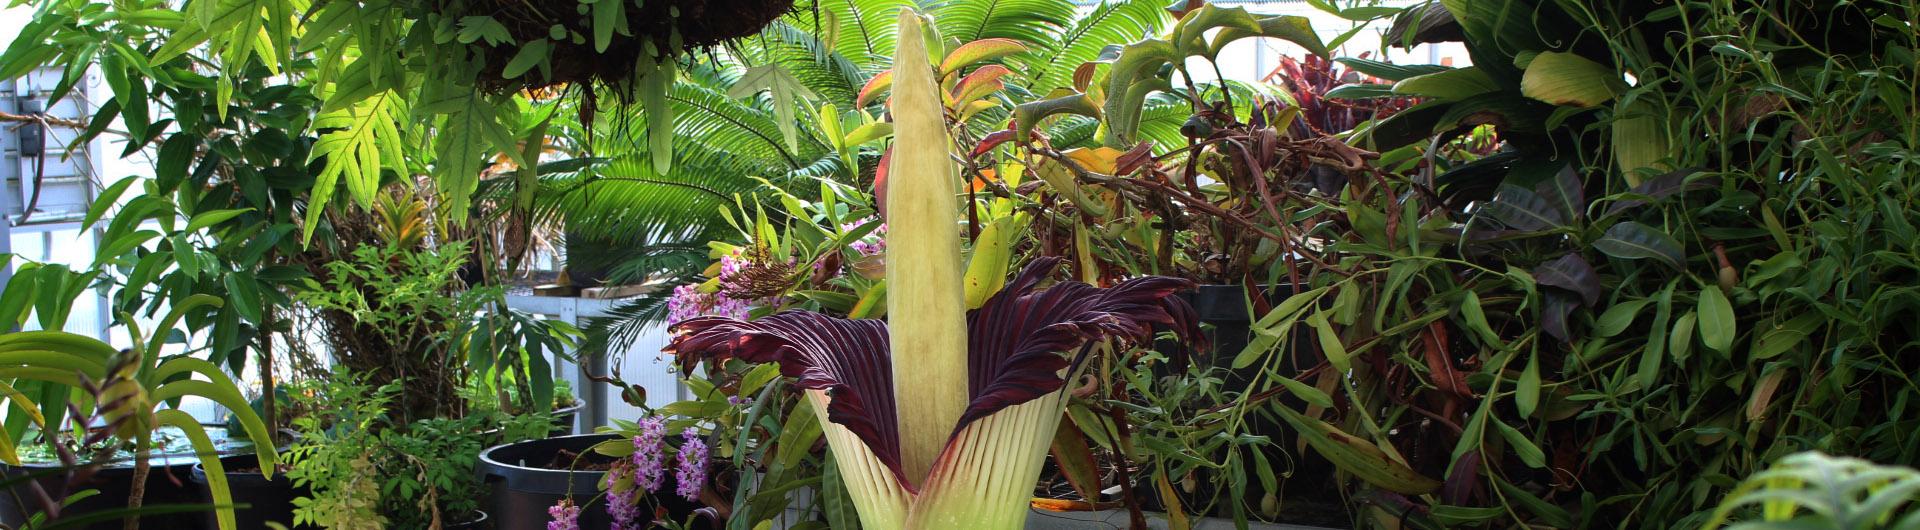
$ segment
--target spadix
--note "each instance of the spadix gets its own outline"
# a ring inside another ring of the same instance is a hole
[[[1062,282],[1040,289],[1060,263],[1057,258],[1037,258],[975,311],[966,312],[956,175],[940,95],[922,39],[919,15],[902,10],[892,103],[896,137],[887,193],[889,321],[841,319],[799,310],[750,321],[721,317],[694,318],[677,325],[668,351],[690,360],[776,362],[813,403],[865,528],[1014,530],[1023,526],[1030,497],[1065,403],[1063,376],[1094,342],[1137,343],[1151,339],[1153,324],[1162,324],[1187,337],[1198,336],[1190,308],[1170,294],[1191,286],[1188,281],[1161,277],[1136,278],[1104,289],[1077,282]]]

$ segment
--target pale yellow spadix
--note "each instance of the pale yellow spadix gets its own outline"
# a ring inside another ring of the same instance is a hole
[[[920,18],[912,10],[902,9],[899,18],[898,50],[894,58],[895,82],[890,96],[895,135],[885,195],[888,227],[886,268],[891,352],[903,472],[914,481],[927,476],[956,426],[968,401],[968,359],[961,243],[958,231],[957,170],[952,159],[941,96],[925,46]]]

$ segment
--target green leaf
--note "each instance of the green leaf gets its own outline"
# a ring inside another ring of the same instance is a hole
[[[1699,333],[1704,345],[1713,350],[1724,353],[1730,352],[1733,340],[1737,334],[1738,325],[1731,304],[1717,286],[1706,286],[1699,294],[1698,309],[1699,319],[1698,323]]]
[[[1437,65],[1411,64],[1396,64],[1354,57],[1342,57],[1334,60],[1362,74],[1389,81],[1398,82],[1417,76],[1447,71],[1449,67]]]
[[[209,211],[197,214],[192,217],[183,232],[190,233],[195,233],[199,231],[226,221],[253,210],[252,208],[240,208]]]
[[[233,302],[232,308],[247,322],[257,324],[261,321],[263,306],[257,282],[242,272],[236,271],[225,276],[223,282]]]
[[[1521,91],[1527,97],[1557,105],[1581,107],[1591,107],[1605,102],[1624,92],[1626,87],[1620,75],[1614,69],[1572,53],[1548,51],[1539,53],[1527,66],[1521,81]]]
[[[828,528],[855,530],[860,528],[855,506],[832,453],[828,451],[822,464],[822,505]],[[618,3],[611,0],[600,0],[604,3]]]
[[[489,47],[514,42],[512,35],[506,27],[491,16],[475,15],[477,16],[464,16],[459,19],[456,40],[462,44],[470,44],[483,39]],[[618,6],[621,2],[609,2]]]
[[[1506,348],[1505,343],[1491,327],[1484,313],[1479,296],[1473,291],[1466,291],[1460,306],[1460,314],[1464,319],[1469,329],[1478,334],[1487,345],[1502,349]]]
[[[1480,69],[1473,67],[1452,69],[1415,76],[1399,81],[1392,86],[1392,93],[1398,95],[1409,95],[1436,98],[1442,100],[1458,100],[1499,90],[1499,86]]]
[[[1668,337],[1668,354],[1677,362],[1683,362],[1690,357],[1693,342],[1694,330],[1696,326],[1697,312],[1690,310],[1676,319],[1672,332]]]
[[[1542,469],[1546,467],[1545,456],[1541,449],[1523,433],[1501,421],[1493,420],[1491,422],[1502,437],[1507,441],[1509,446],[1520,458],[1522,462],[1533,468]]]
[[[1345,347],[1341,338],[1328,321],[1326,311],[1317,311],[1307,318],[1307,323],[1316,330],[1318,341],[1323,353],[1331,365],[1338,371],[1344,373],[1351,370],[1351,362],[1348,350]]]
[[[639,99],[646,111],[649,154],[655,173],[662,176],[668,176],[673,164],[673,110],[667,98],[672,89],[675,75],[675,61],[668,60],[653,64],[645,64],[637,74],[643,76],[636,82]]]
[[[1680,245],[1670,235],[1651,227],[1634,222],[1623,222],[1614,225],[1605,232],[1604,237],[1594,242],[1593,246],[1604,253],[1618,258],[1629,259],[1652,258],[1676,269],[1683,269],[1684,254]]]
[[[502,77],[508,79],[516,79],[547,60],[551,41],[544,39],[534,39],[523,44],[519,51],[504,66],[501,73]]]
[[[1324,392],[1312,386],[1288,377],[1275,376],[1274,380],[1279,382],[1292,394],[1311,405],[1326,408],[1332,408],[1334,403],[1330,396]]]
[[[320,115],[315,122],[316,129],[334,129],[322,134],[310,151],[309,161],[325,158],[325,164],[317,175],[306,212],[306,222],[303,228],[303,241],[309,239],[338,184],[345,183],[352,198],[363,207],[370,207],[379,184],[383,167],[400,168],[403,163],[404,138],[395,123],[399,96],[388,91]]]
[[[1209,57],[1217,57],[1228,44],[1245,37],[1263,37],[1276,38],[1297,44],[1311,53],[1324,58],[1331,54],[1329,48],[1321,39],[1318,34],[1312,27],[1309,17],[1295,15],[1282,15],[1257,19],[1258,31],[1252,31],[1240,26],[1229,26],[1218,32],[1207,51]]]
[[[195,453],[202,455],[200,459],[201,465],[206,471],[205,476],[215,513],[217,525],[221,530],[233,530],[237,528],[231,492],[223,465],[220,461],[219,452],[202,426],[188,413],[175,409],[166,409],[155,412],[154,416],[159,423],[176,427],[187,437]]]
[[[626,16],[626,8],[627,2],[623,0],[600,0],[592,3],[592,28],[595,50],[602,53],[606,51],[611,42],[615,32],[625,35],[631,35]]]
[[[101,191],[92,201],[83,220],[81,227],[85,229],[90,229],[103,217],[108,209],[117,205],[119,197],[133,184],[146,179],[130,176],[117,181]]]
[[[727,93],[730,98],[747,98],[764,90],[770,92],[778,125],[789,150],[799,151],[795,106],[819,97],[790,73],[776,64],[769,63],[748,68],[741,78]]]
[[[1541,388],[1541,378],[1539,372],[1539,355],[1536,351],[1535,354],[1529,356],[1527,364],[1518,381],[1515,398],[1517,411],[1524,417],[1531,417],[1537,409]]]
[[[497,139],[511,135],[497,117],[496,109],[477,90],[461,89],[466,95],[456,98],[457,106],[447,115],[434,139],[436,149],[433,170],[435,180],[455,221],[464,221],[470,210],[470,197],[477,190],[481,173],[486,163],[486,156],[494,151],[488,147],[501,148]]]
[[[1635,320],[1640,312],[1652,300],[1648,299],[1638,299],[1614,304],[1601,314],[1597,320],[1594,335],[1602,338],[1615,336],[1625,331]]]

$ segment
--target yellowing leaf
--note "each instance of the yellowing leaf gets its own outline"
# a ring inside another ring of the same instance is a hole
[[[939,70],[940,77],[944,77],[964,67],[986,61],[1012,55],[1026,51],[1026,46],[1015,40],[1003,38],[988,38],[967,43],[953,50],[942,60]]]
[[[1114,174],[1117,168],[1117,159],[1126,153],[1118,149],[1107,147],[1096,147],[1092,148],[1076,148],[1063,153],[1070,159],[1077,163],[1083,168],[1093,172],[1108,175]]]
[[[1594,106],[1612,99],[1625,90],[1625,85],[1619,73],[1610,67],[1571,53],[1549,51],[1538,54],[1527,67],[1522,77],[1521,88],[1523,95],[1552,104],[1581,107]]]
[[[862,86],[856,99],[856,107],[866,107],[881,93],[890,89],[893,82],[893,70],[886,70],[877,73]]]

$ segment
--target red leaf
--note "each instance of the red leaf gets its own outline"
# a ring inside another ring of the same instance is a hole
[[[1006,142],[1011,140],[1015,137],[1016,131],[1009,129],[1003,129],[985,135],[970,153],[970,157],[977,157],[993,149]]]

